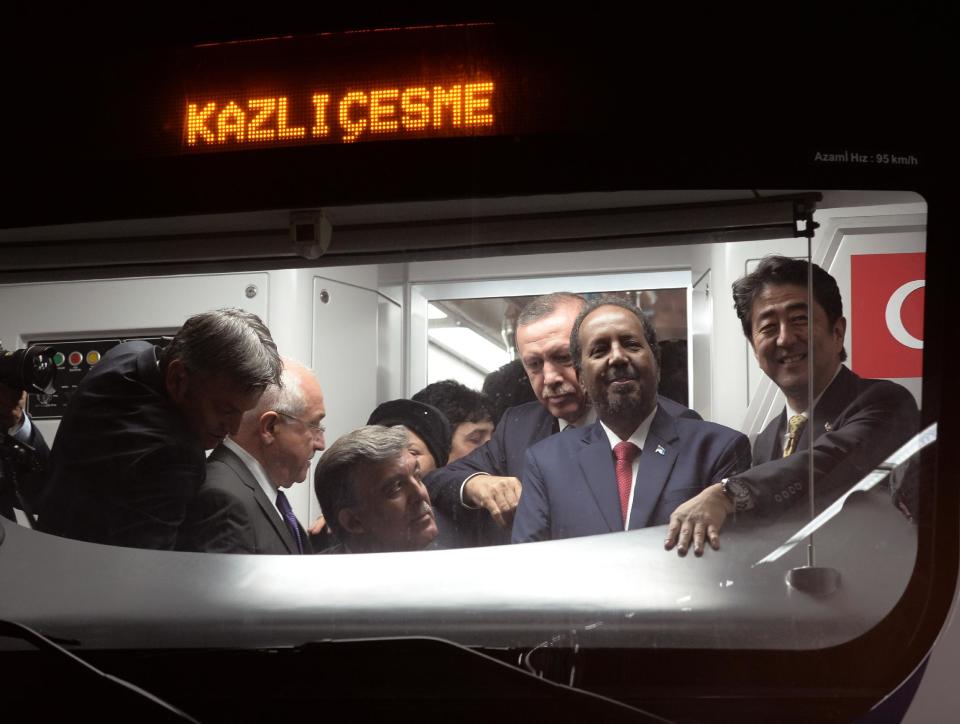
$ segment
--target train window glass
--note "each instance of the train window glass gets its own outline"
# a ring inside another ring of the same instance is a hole
[[[437,300],[431,303],[427,373],[429,383],[449,378],[478,389],[482,386],[485,376],[517,358],[516,337],[516,324],[519,313],[535,296],[515,295],[507,297]],[[669,386],[671,399],[687,404],[687,289],[638,289],[623,291],[586,292],[584,298],[593,299],[603,296],[616,296],[639,306],[656,330],[662,356],[665,349],[667,370],[662,370],[661,383]],[[580,293],[580,289],[572,288],[571,292]]]
[[[922,385],[926,207],[918,197],[891,204],[873,203],[866,193],[858,203],[818,210],[819,227],[809,247],[804,238],[659,245],[641,242],[613,250],[604,248],[499,257],[469,256],[451,260],[256,272],[255,285],[275,296],[250,297],[278,333],[281,351],[299,346],[324,385],[329,441],[364,423],[375,403],[410,395],[431,381],[457,375],[442,364],[451,357],[472,374],[457,378],[472,388],[513,354],[516,312],[533,295],[564,290],[586,294],[619,293],[648,313],[662,341],[682,341],[676,392],[663,392],[674,376],[662,361],[659,391],[712,423],[746,436],[753,461],[686,445],[682,436],[659,440],[641,455],[671,463],[658,481],[666,492],[636,531],[600,536],[616,528],[583,529],[568,540],[517,547],[395,555],[390,564],[359,556],[351,574],[343,561],[326,563],[345,573],[344,591],[374,573],[410,605],[423,605],[414,627],[421,633],[496,646],[535,645],[550,630],[575,628],[577,645],[821,649],[867,632],[895,605],[909,581],[916,555],[915,517],[920,486],[910,447],[929,443],[930,436],[918,438]],[[139,283],[154,289],[166,282],[154,278],[56,284],[53,289],[3,289],[8,310],[30,310],[29,329],[12,330],[16,339],[57,331],[78,335],[109,305],[113,329],[135,329],[117,314],[117,300],[136,297]],[[717,482],[720,470],[737,484],[720,491],[737,510],[722,522],[720,550],[683,558],[662,549],[669,515]],[[394,576],[417,563],[413,555],[434,556],[430,565],[477,570],[487,565],[507,566],[495,592],[484,593],[465,578],[425,597]],[[221,306],[254,283],[240,274],[170,278],[176,312]],[[429,612],[470,607],[527,609],[529,629],[518,634],[516,623],[470,628]],[[346,593],[338,600],[346,631],[410,629],[383,605],[353,612]],[[745,299],[745,327],[735,312],[731,286],[744,276],[764,271],[772,254],[782,256],[787,270],[778,270]],[[249,585],[275,608],[284,604],[266,583],[295,595],[328,595],[313,584],[296,594],[264,567]],[[84,310],[85,328],[57,327],[57,312],[36,302],[52,295]],[[500,352],[483,361],[461,341],[443,335],[459,327]],[[815,278],[812,299],[791,261],[822,266],[836,285]],[[589,586],[548,580],[561,558],[581,570]],[[305,487],[293,503],[311,520],[320,512]],[[291,279],[290,289],[314,288],[314,304],[278,289]],[[670,475],[689,468],[685,482],[671,490]],[[168,319],[152,311],[150,328],[168,327]],[[591,567],[591,557],[603,554],[611,561]],[[644,576],[625,575],[640,566]],[[709,454],[719,458],[696,467]]]

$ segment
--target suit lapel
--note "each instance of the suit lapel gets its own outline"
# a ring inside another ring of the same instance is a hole
[[[782,438],[784,433],[786,412],[785,408],[777,418],[766,427],[757,438],[755,445],[754,464],[761,464],[773,460],[782,456]]]
[[[559,421],[544,408],[540,403],[536,403],[538,407],[536,418],[532,429],[531,442],[536,442],[559,432]]]
[[[623,526],[612,453],[608,438],[598,421],[584,429],[582,440],[583,447],[578,455],[578,459],[586,486],[590,490],[601,513],[611,532],[623,530]]]
[[[289,553],[296,554],[298,550],[297,544],[285,522],[274,505],[267,497],[253,474],[240,458],[228,448],[221,446],[211,454],[226,464],[237,474],[240,479],[250,490],[265,519],[268,521],[287,549]]]
[[[851,391],[851,387],[855,387],[856,380],[846,367],[842,365],[835,378],[827,388],[814,409],[812,432],[814,440],[827,430],[827,426],[833,422],[843,411],[851,398],[855,396],[855,391]],[[805,427],[799,442],[802,447],[809,447],[810,433]]]
[[[796,450],[809,449],[811,437],[815,440],[828,429],[832,422],[844,409],[848,400],[856,394],[850,392],[851,386],[856,386],[856,380],[846,367],[841,365],[839,372],[825,391],[815,406],[813,417],[802,429]],[[781,442],[786,429],[786,409],[781,417],[780,434],[777,442]],[[778,449],[782,452],[782,446]]]
[[[671,471],[676,461],[680,446],[676,442],[678,438],[675,421],[662,408],[658,408],[650,427],[644,448],[640,456],[637,478],[634,482],[633,502],[629,524],[629,529],[635,529],[647,526],[670,476]]]

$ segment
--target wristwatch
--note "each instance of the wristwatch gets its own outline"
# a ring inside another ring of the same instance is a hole
[[[721,480],[721,490],[731,502],[734,508],[734,512],[743,512],[752,509],[756,504],[752,491],[747,484],[743,481],[734,477],[729,477]]]

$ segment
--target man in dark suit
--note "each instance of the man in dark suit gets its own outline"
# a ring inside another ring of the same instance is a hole
[[[206,478],[189,508],[179,548],[207,552],[270,554],[300,554],[312,552],[309,538],[295,516],[283,490],[305,480],[315,453],[324,449],[324,401],[320,385],[310,370],[291,360],[285,360],[281,385],[267,388],[257,405],[244,415],[237,433],[224,440],[208,457]]]
[[[746,437],[721,425],[673,415],[658,404],[659,352],[655,331],[638,307],[611,297],[588,304],[576,319],[571,332],[570,349],[581,382],[596,411],[598,421],[585,428],[568,430],[539,442],[528,450],[522,479],[523,489],[513,528],[513,543],[564,538],[664,524],[677,503],[696,495],[706,483],[747,469],[751,452]]]
[[[435,515],[421,475],[420,464],[422,457],[411,453],[406,429],[401,426],[366,425],[338,438],[322,458],[316,469],[314,482],[316,495],[337,543],[322,553],[331,554],[386,552],[422,550],[433,544],[439,533]]]
[[[569,425],[581,425],[592,421],[592,411],[587,405],[569,355],[569,334],[574,320],[585,302],[578,294],[557,293],[538,297],[527,305],[517,319],[516,341],[520,357],[538,401],[506,409],[489,442],[455,462],[428,475],[424,480],[434,506],[448,514],[458,529],[459,537],[465,545],[508,544],[514,513],[520,497],[523,456],[530,445]]]
[[[244,412],[254,406],[267,386],[279,383],[281,363],[268,329],[257,316],[234,308],[195,315],[186,321],[170,344],[162,350],[147,342],[135,341],[116,345],[89,371],[71,399],[51,451],[49,479],[40,504],[39,527],[49,533],[92,542],[153,549],[175,549],[187,507],[205,476],[204,450],[215,447],[228,434],[236,432]]]
[[[665,546],[684,554],[692,541],[695,553],[702,553],[705,538],[715,549],[719,547],[719,531],[729,513],[777,514],[808,495],[808,468],[812,457],[815,479],[815,509],[821,509],[855,484],[919,430],[919,414],[914,398],[904,387],[888,381],[863,379],[841,364],[846,358],[844,343],[846,326],[839,289],[834,278],[815,264],[779,256],[769,256],[750,274],[733,283],[736,311],[762,370],[784,393],[787,408],[758,435],[753,452],[753,469],[706,488],[702,494],[678,507],[672,517]],[[813,306],[808,307],[807,288],[808,271],[812,274]],[[809,374],[808,341],[812,347],[812,381]]]
[[[537,297],[526,306],[517,319],[516,339],[519,355],[537,400],[508,408],[501,417],[490,441],[466,456],[428,475],[425,479],[434,506],[449,515],[457,527],[460,545],[488,545],[509,543],[514,512],[520,497],[520,476],[523,470],[526,451],[530,446],[568,426],[581,427],[594,423],[595,413],[587,401],[570,355],[570,334],[574,321],[587,302],[579,295],[561,292]],[[697,413],[665,398],[659,398],[660,405],[672,414],[699,419]]]

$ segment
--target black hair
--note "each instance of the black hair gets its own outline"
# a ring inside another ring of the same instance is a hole
[[[825,312],[831,329],[843,315],[843,307],[842,298],[835,278],[818,265],[809,263],[802,259],[795,259],[778,255],[771,255],[763,258],[757,268],[752,272],[734,282],[732,288],[735,309],[745,336],[752,343],[752,317],[754,300],[769,285],[789,284],[807,287],[808,279],[808,271],[812,266],[812,287],[814,300]],[[844,361],[847,357],[845,348],[841,348],[840,361]]]
[[[571,358],[578,375],[581,370],[581,359],[582,351],[579,336],[579,331],[584,318],[600,307],[607,306],[615,306],[627,310],[636,316],[641,323],[646,341],[654,357],[659,371],[661,361],[660,350],[655,329],[640,308],[634,304],[616,296],[603,296],[588,303],[581,311],[575,320],[572,328],[569,345]]]
[[[536,297],[525,306],[518,316],[516,323],[517,327],[528,325],[552,314],[560,307],[569,304],[585,305],[586,301],[582,296],[568,292],[557,292]]]
[[[498,423],[506,408],[537,400],[527,374],[520,359],[515,359],[487,375],[484,380],[483,387],[483,392],[487,395],[493,406],[493,421]]]
[[[205,375],[222,375],[241,388],[248,390],[265,389],[269,384],[281,386],[282,362],[268,328],[257,315],[237,308],[226,308],[194,315],[187,319],[171,342],[160,353],[160,369],[164,375],[170,362],[179,359],[188,371]]]
[[[488,420],[495,423],[493,403],[485,394],[472,389],[452,379],[431,383],[410,398],[437,408],[445,415],[454,431],[461,424],[465,422],[479,423]]]

